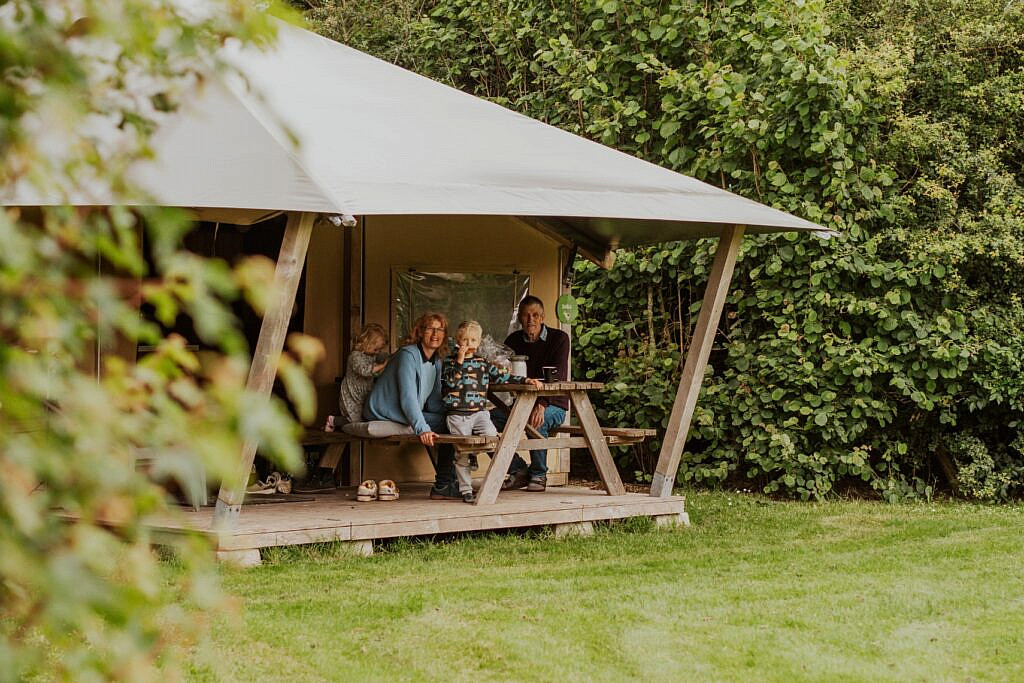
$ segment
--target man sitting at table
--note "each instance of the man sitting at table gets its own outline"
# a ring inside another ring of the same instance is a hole
[[[544,367],[554,367],[556,381],[567,381],[570,343],[568,335],[561,331],[544,325],[545,314],[542,299],[528,294],[519,304],[517,317],[522,329],[509,335],[504,344],[513,349],[516,354],[527,356],[527,377],[542,378]],[[528,491],[541,492],[546,489],[547,449],[530,451],[531,461],[529,467],[518,454],[514,455],[501,490],[521,489],[525,486]],[[544,396],[538,398],[527,423],[545,437],[564,422],[569,403],[568,396]],[[494,421],[497,427],[503,428],[508,416],[495,414]]]
[[[442,350],[447,348],[447,319],[439,313],[426,313],[414,322],[409,336],[402,347],[395,353],[374,385],[362,412],[366,420],[384,420],[412,426],[423,446],[435,446],[437,435],[446,433],[445,408],[441,396],[441,380]],[[461,500],[454,468],[454,448],[449,444],[439,444],[437,451],[436,478],[429,498]]]

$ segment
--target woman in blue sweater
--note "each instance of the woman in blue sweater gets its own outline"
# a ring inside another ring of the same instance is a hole
[[[364,410],[364,417],[369,420],[387,420],[411,426],[424,446],[433,447],[438,433],[447,433],[445,410],[441,395],[441,349],[447,348],[447,319],[439,313],[426,313],[414,322],[409,338],[390,360],[382,375],[376,380]],[[454,451],[451,445],[441,444],[437,450],[435,484],[430,493],[432,499],[460,499],[454,466]]]

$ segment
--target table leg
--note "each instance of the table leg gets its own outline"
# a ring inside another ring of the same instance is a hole
[[[506,473],[527,425],[532,410],[537,398],[534,394],[527,392],[519,395],[513,405],[491,461],[483,483],[476,496],[476,505],[486,505],[493,504],[496,500]]]
[[[489,393],[488,398],[507,416],[510,414],[511,408],[503,401],[492,393]],[[528,424],[525,429],[527,435],[531,438],[537,439],[542,438],[546,438],[533,427]]]
[[[625,495],[625,489],[618,472],[588,395],[585,391],[570,391],[570,399],[575,410],[590,451],[606,489],[609,495]]]

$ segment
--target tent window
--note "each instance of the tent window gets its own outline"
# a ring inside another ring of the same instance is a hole
[[[482,325],[484,332],[500,342],[517,326],[516,311],[518,304],[529,291],[530,275],[514,272],[499,273],[489,272],[426,272],[411,268],[392,270],[391,325],[393,341],[397,342],[405,336],[416,317],[428,311],[441,312],[448,317],[452,330],[463,320],[475,319]]]

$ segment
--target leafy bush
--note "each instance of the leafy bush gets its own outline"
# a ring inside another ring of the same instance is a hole
[[[1022,408],[1022,232],[1021,147],[1024,131],[1024,7],[993,0],[892,1],[752,0],[667,4],[650,0],[585,0],[573,2],[437,0],[423,4],[390,0],[407,13],[423,12],[399,34],[369,22],[358,40],[408,67],[572,131],[841,231],[829,243],[793,234],[746,238],[679,474],[681,481],[753,480],[764,490],[807,498],[825,496],[843,481],[861,481],[888,499],[932,495],[934,444],[970,431],[990,449],[1018,438]],[[616,266],[606,273],[584,263],[577,266],[581,316],[575,350],[577,373],[606,382],[609,387],[599,406],[605,420],[664,428],[713,253],[714,243],[682,243],[619,253]],[[1000,495],[1018,495],[1024,488],[1017,452],[992,466],[1009,477]],[[323,4],[319,18],[340,11],[361,13],[359,1]]]
[[[186,538],[175,547],[180,568],[170,583],[152,548],[154,515],[167,513],[166,494],[135,468],[138,453],[147,453],[155,469],[171,473],[200,467],[218,478],[233,471],[244,439],[258,442],[288,465],[296,462],[295,424],[283,408],[246,392],[246,345],[230,312],[230,300],[244,296],[259,308],[274,268],[265,260],[244,262],[234,268],[181,251],[181,236],[192,224],[183,212],[147,207],[5,207],[0,213],[0,569],[0,680],[154,680],[179,671],[183,654],[206,625],[202,613],[220,604],[207,541]],[[122,0],[117,2],[7,3],[0,14],[0,63],[5,77],[0,89],[0,181],[5,190],[17,183],[36,188],[43,196],[114,196],[146,202],[122,174],[133,162],[151,155],[146,142],[155,122],[218,68],[216,49],[229,38],[265,43],[274,37],[265,15],[240,2],[207,3],[201,13],[185,12],[176,1]],[[202,363],[179,336],[163,337],[157,325],[141,321],[138,304],[152,303],[164,323],[190,316],[199,335],[214,351]],[[125,360],[140,342],[156,349],[136,364]],[[146,241],[157,268],[147,272],[140,242]],[[306,381],[288,383],[301,396],[312,392]]]

